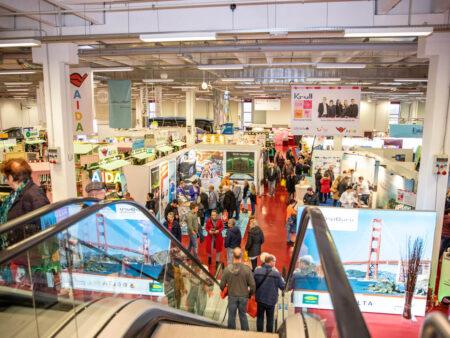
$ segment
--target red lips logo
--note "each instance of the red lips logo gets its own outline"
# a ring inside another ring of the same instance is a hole
[[[70,80],[71,84],[79,88],[87,77],[88,77],[88,74],[85,73],[82,77],[79,73],[72,73],[70,76]]]
[[[336,127],[337,130],[341,133],[343,133],[346,129],[347,128],[340,127]]]

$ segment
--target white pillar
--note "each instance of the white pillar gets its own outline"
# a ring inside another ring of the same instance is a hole
[[[434,33],[428,37],[419,39],[418,57],[430,59],[429,68],[427,94],[424,121],[424,127],[417,195],[416,210],[435,210],[437,214],[437,222],[435,234],[431,285],[435,285],[434,281],[436,276],[437,256],[440,244],[448,176],[433,175],[433,159],[434,155],[450,153],[450,110],[449,106],[450,98],[450,33]]]
[[[196,139],[196,135],[195,118],[194,113],[195,115],[195,91],[193,90],[189,90],[187,91],[186,92],[186,136],[187,144],[190,145],[194,144]]]
[[[46,123],[49,141],[49,147],[59,147],[61,155],[61,162],[57,164],[51,164],[51,170],[52,188],[53,202],[67,198],[76,197],[76,182],[73,147],[73,129],[72,125],[69,68],[69,64],[78,64],[78,52],[76,44],[68,43],[53,43],[44,45],[32,49],[33,62],[43,64],[43,69],[44,87],[46,114]]]
[[[333,149],[336,151],[341,151],[342,149],[342,147],[343,137],[339,135],[333,137]]]

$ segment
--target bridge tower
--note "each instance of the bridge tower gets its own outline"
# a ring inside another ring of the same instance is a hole
[[[148,235],[145,231],[143,234],[143,247],[144,263],[146,264],[150,263],[149,243],[148,239]]]
[[[366,275],[366,280],[376,280],[378,277],[378,269],[380,254],[381,237],[382,223],[382,219],[373,219],[371,225],[371,235],[369,245],[369,254]]]
[[[96,213],[96,222],[97,238],[97,242],[98,248],[103,249],[107,254],[108,250],[108,244],[107,239],[106,228],[105,219],[103,214],[98,213],[97,215]]]

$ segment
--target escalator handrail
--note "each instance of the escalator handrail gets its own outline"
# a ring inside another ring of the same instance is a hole
[[[321,264],[333,306],[336,322],[340,337],[344,338],[351,337],[359,338],[370,337],[370,335],[360,310],[341,261],[336,247],[325,219],[321,211],[318,207],[306,206],[302,213],[292,256],[286,281],[286,286],[285,291],[289,291],[296,264],[299,257],[300,250],[304,240],[309,221],[311,221],[312,226],[317,246]]]
[[[434,312],[427,315],[422,326],[420,334],[420,338],[439,338],[450,337],[450,323],[441,312]]]
[[[25,252],[31,248],[41,243],[51,237],[67,229],[79,221],[92,215],[103,209],[115,204],[126,204],[135,207],[140,211],[155,224],[157,228],[161,231],[175,243],[180,250],[204,272],[213,283],[219,285],[219,283],[203,265],[198,258],[194,257],[174,236],[171,232],[158,221],[153,215],[149,213],[147,209],[135,201],[125,200],[116,200],[112,201],[107,201],[95,204],[63,220],[54,226],[46,229],[36,234],[31,236],[24,240],[7,248],[0,252],[0,265],[10,260],[16,256]],[[197,277],[201,280],[203,278]]]
[[[0,226],[0,235],[6,232],[13,230],[17,227],[23,226],[24,224],[28,224],[44,215],[57,210],[68,205],[77,203],[90,202],[100,202],[95,198],[87,197],[85,198],[71,198],[60,201],[50,204],[44,206],[12,220]]]

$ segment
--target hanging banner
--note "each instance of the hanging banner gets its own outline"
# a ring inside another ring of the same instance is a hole
[[[114,128],[133,128],[133,123],[131,101],[131,80],[108,80],[109,90],[109,127]]]
[[[71,70],[70,75],[71,107],[73,122],[73,135],[83,134],[88,135],[93,133],[93,118],[94,114],[93,101],[94,92],[93,91],[93,81],[92,70],[89,68],[77,68]]]
[[[292,119],[292,133],[296,135],[329,136],[340,135],[349,136],[360,135],[360,103],[361,87],[325,86],[292,86],[291,91]]]

